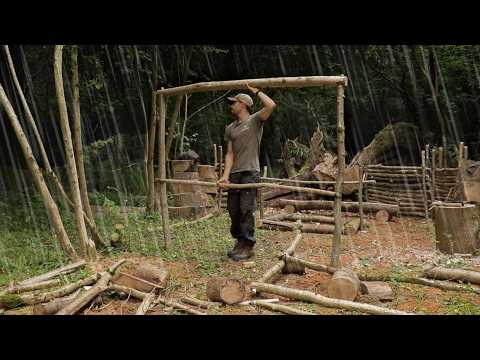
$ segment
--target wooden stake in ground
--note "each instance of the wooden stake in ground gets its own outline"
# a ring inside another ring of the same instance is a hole
[[[230,305],[241,302],[243,300],[246,291],[244,283],[242,281],[235,279],[231,279],[220,277],[210,279],[207,283],[206,289],[206,293],[209,300],[216,302],[222,302]]]
[[[18,139],[27,164],[36,186],[42,197],[43,203],[47,211],[49,219],[56,236],[65,252],[72,258],[77,258],[77,254],[70,241],[63,224],[58,207],[49,191],[37,162],[33,154],[32,150],[16,114],[6,94],[2,85],[0,83],[0,103],[4,108]]]
[[[62,68],[63,45],[56,45],[54,56],[54,68],[55,86],[60,115],[60,122],[62,131],[66,154],[67,167],[70,187],[73,201],[75,205],[74,210],[80,244],[80,248],[82,256],[87,257],[91,260],[96,259],[96,251],[94,243],[88,237],[85,222],[83,216],[83,208],[81,198],[75,157],[72,140],[72,136],[69,123],[64,91]]]
[[[166,161],[167,155],[165,152],[165,126],[166,110],[165,97],[160,94],[158,103],[159,109],[159,126],[160,148],[159,150],[161,155],[159,167],[160,167],[160,178],[166,178]],[[166,183],[162,182],[160,185],[160,201],[162,221],[164,237],[164,244],[165,248],[168,248],[171,242],[171,235],[170,230],[168,208],[166,187]]]
[[[89,218],[92,231],[92,237],[96,246],[104,247],[105,245],[99,234],[91,208],[88,193],[87,185],[84,162],[84,157],[82,141],[81,119],[80,108],[80,92],[78,66],[78,47],[73,45],[71,57],[72,77],[73,101],[73,128],[74,132],[73,143],[74,147],[76,164],[78,172],[78,177],[80,193],[82,201],[83,209]]]
[[[333,299],[308,291],[300,290],[264,283],[252,282],[251,287],[257,291],[281,296],[302,301],[311,302],[327,307],[358,311],[376,315],[413,315],[413,314],[401,311],[381,307],[368,304],[354,302],[345,300]]]
[[[422,151],[422,183],[423,197],[425,213],[425,217],[427,220],[428,216],[428,203],[427,199],[426,182],[426,155],[425,151]]]
[[[338,170],[336,179],[335,194],[335,205],[334,209],[335,225],[335,230],[332,241],[331,260],[331,266],[339,267],[339,265],[342,228],[343,227],[341,215],[342,199],[343,181],[345,166],[345,146],[344,109],[344,86],[339,84],[337,87],[337,144],[337,156]]]

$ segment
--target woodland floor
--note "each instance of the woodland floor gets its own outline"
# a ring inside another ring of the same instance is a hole
[[[450,267],[460,267],[480,271],[480,256],[464,257],[447,256],[435,251],[433,226],[430,220],[414,218],[395,218],[387,223],[381,224],[369,218],[369,229],[351,236],[343,237],[341,264],[363,272],[379,273],[392,272],[401,274],[417,270],[423,265],[435,263]],[[232,262],[224,252],[234,243],[223,244],[220,248],[217,243],[197,236],[193,249],[181,243],[183,254],[162,256],[171,274],[169,284],[164,294],[167,299],[178,300],[186,294],[206,301],[205,289],[208,279],[213,275],[233,277],[242,279],[248,283],[257,279],[277,261],[276,254],[285,249],[291,244],[294,234],[290,232],[259,230],[254,266],[248,267],[243,263]],[[447,291],[424,286],[392,281],[390,284],[394,293],[394,300],[385,302],[379,302],[365,296],[358,297],[355,301],[369,303],[419,314],[480,314],[480,296],[474,293]],[[306,290],[324,295],[331,275],[307,269],[305,275],[279,275],[272,280],[276,284]],[[303,234],[302,241],[296,252],[297,257],[328,265],[332,235]],[[140,303],[137,299],[129,298],[119,300],[105,299],[105,305],[84,309],[83,314],[121,315],[134,314]],[[138,263],[154,259],[155,255],[142,255],[129,249],[122,252],[99,257],[97,265],[98,270],[112,264],[120,258],[127,258],[130,262]],[[318,305],[294,301],[280,297],[280,303],[322,315],[359,314],[351,311],[323,307]],[[245,315],[268,314],[276,314],[265,309],[249,306],[223,306],[217,309],[203,310],[209,314]],[[219,228],[215,229],[214,222],[219,220],[205,220],[202,227],[228,233],[228,216],[224,213]],[[172,309],[159,304],[147,313],[150,315],[182,314]],[[14,310],[9,310],[4,314],[31,314],[32,306]],[[181,256],[187,253],[194,252],[202,248],[202,256]],[[264,294],[265,297],[279,298],[277,296]]]

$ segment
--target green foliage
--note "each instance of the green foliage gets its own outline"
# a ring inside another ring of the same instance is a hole
[[[452,315],[480,315],[480,305],[476,304],[464,299],[457,295],[443,301],[446,308],[447,314]]]

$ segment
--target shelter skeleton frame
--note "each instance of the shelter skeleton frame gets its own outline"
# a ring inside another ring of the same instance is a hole
[[[165,146],[166,96],[182,95],[199,92],[245,89],[247,83],[252,86],[262,88],[296,88],[325,86],[336,87],[337,93],[337,132],[338,140],[337,145],[338,173],[335,185],[335,206],[334,210],[335,228],[332,245],[331,266],[338,266],[339,262],[341,235],[342,230],[341,211],[342,192],[345,164],[345,150],[344,99],[345,89],[348,84],[348,78],[343,75],[340,76],[317,76],[250,79],[199,83],[165,89],[157,90],[155,94],[156,103],[158,107],[156,119],[159,129],[159,174],[160,178],[155,181],[150,180],[149,187],[154,187],[157,180],[160,187],[160,209],[164,234],[165,248],[171,244],[171,235],[167,202],[166,183],[175,181],[166,177],[166,159]],[[261,184],[246,184],[252,187],[271,187],[276,184],[259,183]],[[313,188],[301,187],[295,187],[296,191],[312,192]],[[227,184],[226,188],[236,188],[240,186],[245,187],[245,185]],[[152,142],[155,136],[153,132]]]

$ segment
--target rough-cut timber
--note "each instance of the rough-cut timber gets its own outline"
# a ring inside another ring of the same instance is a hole
[[[356,274],[352,271],[348,269],[342,269],[335,272],[332,277],[328,285],[328,294],[330,298],[342,299],[352,301],[358,296],[360,289],[360,282]]]
[[[437,249],[444,253],[450,254],[459,253],[473,253],[480,247],[480,243],[478,235],[480,221],[477,210],[475,205],[468,204],[463,207],[450,206],[446,205],[436,206],[433,209],[433,218],[435,227],[436,241],[436,245]]]
[[[334,206],[334,201],[318,200],[312,200],[308,201],[304,200],[300,200],[280,199],[278,203],[280,207],[284,207],[288,205],[293,205],[297,211],[302,210],[313,210],[317,209],[324,210],[333,210]],[[398,214],[399,208],[397,205],[393,205],[369,202],[363,202],[363,208],[365,213],[369,213],[374,214],[380,210],[385,210],[389,212],[392,216],[396,216]],[[342,211],[349,212],[359,212],[359,202],[348,202],[342,201]]]
[[[232,279],[220,277],[210,279],[207,283],[206,291],[207,296],[209,300],[216,302],[222,302],[228,304],[233,304],[241,302],[245,296],[246,289],[245,288],[245,284],[240,280],[236,279]]]
[[[347,77],[343,76],[308,76],[304,77],[283,77],[273,78],[251,79],[223,81],[205,82],[166,89],[158,90],[157,93],[168,96],[191,93],[211,91],[232,90],[238,90],[240,89],[247,90],[247,83],[251,86],[261,88],[297,88],[323,86],[335,86],[339,85],[347,86]]]
[[[257,282],[252,282],[251,287],[257,291],[286,297],[298,300],[315,303],[327,307],[358,311],[376,315],[413,315],[413,314],[405,312],[367,304],[354,302],[352,301],[337,299],[332,299],[309,291],[293,289],[286,287]]]

